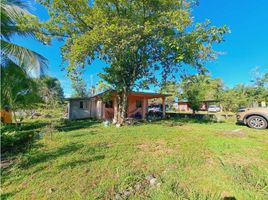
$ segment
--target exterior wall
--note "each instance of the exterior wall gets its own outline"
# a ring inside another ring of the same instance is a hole
[[[142,96],[132,96],[130,95],[128,99],[128,117],[133,117],[138,113],[139,113],[141,117],[145,116],[146,112],[147,114],[148,103],[148,99]],[[114,112],[116,105],[115,100],[115,96],[113,99],[113,108],[106,108],[104,103],[103,105],[103,108],[102,119],[108,120],[112,120],[114,117]],[[140,99],[142,107],[141,108],[137,108],[136,105],[136,101]],[[143,114],[144,112],[144,116]]]
[[[77,119],[95,118],[102,119],[102,102],[98,99],[96,98],[92,98],[94,99],[84,100],[71,100],[68,104],[68,119],[72,120]],[[84,107],[82,108],[80,108],[80,102],[84,102]]]
[[[141,101],[141,105],[143,106],[143,101],[144,97],[142,97],[130,96],[128,99],[128,117],[134,117],[138,112],[142,117],[143,111],[142,106],[141,108],[137,108],[136,105],[136,101],[139,101],[137,100]]]
[[[103,103],[99,97],[92,97],[91,99],[81,100],[70,100],[68,104],[68,119],[72,120],[77,119],[95,118],[99,119],[108,120],[112,120],[114,117],[114,111],[116,107],[115,97],[113,95],[113,107],[111,108],[107,108],[105,107],[105,103]],[[140,118],[145,118],[145,116],[148,111],[148,99],[153,98],[159,98],[162,96],[158,97],[152,97],[148,95],[140,94],[136,94],[132,95],[129,95],[128,100],[128,117],[134,117],[139,113]],[[141,101],[141,107],[137,108],[136,102],[139,101],[137,100]],[[82,108],[80,108],[80,102],[83,101],[85,106]]]
[[[188,102],[178,102],[178,111],[183,111],[192,112],[192,108],[191,110],[190,105]],[[200,111],[207,111],[208,109],[209,104],[206,102],[204,102],[200,107]]]
[[[80,100],[76,100],[74,101],[70,101],[69,118],[70,119],[83,119],[92,117],[90,115],[90,104],[89,100],[83,100],[85,106],[84,108],[80,108]]]
[[[192,111],[190,107],[188,102],[178,102],[178,111]]]
[[[114,111],[116,108],[116,99],[117,98],[113,97],[112,102],[112,108],[106,108],[105,106],[105,102],[103,105],[104,108],[103,119],[109,120],[109,121],[113,120],[114,116]]]

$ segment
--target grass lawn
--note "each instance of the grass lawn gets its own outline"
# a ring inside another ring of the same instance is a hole
[[[11,166],[6,169],[2,170],[2,199],[113,199],[117,198],[140,199],[222,199],[226,197],[234,197],[239,200],[268,199],[268,130],[255,130],[242,126],[236,126],[234,122],[218,123],[204,123],[192,121],[177,121],[171,120],[118,128],[112,126],[104,128],[103,124],[87,120],[74,122],[54,128],[52,135],[48,134],[36,141],[33,147],[27,151],[18,155]],[[148,176],[155,177],[156,183],[148,184]]]

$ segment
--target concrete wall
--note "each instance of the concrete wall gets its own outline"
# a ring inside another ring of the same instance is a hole
[[[128,117],[135,116],[136,113],[140,113],[142,116],[143,112],[142,106],[141,108],[137,108],[136,105],[136,101],[139,101],[137,100],[141,101],[141,105],[143,106],[143,102],[144,98],[140,97],[130,96],[128,99]],[[146,101],[147,103],[145,105],[145,111],[147,111],[148,102],[147,98]]]
[[[114,108],[105,108],[105,103],[102,102],[101,99],[97,98],[90,98],[92,99],[84,100],[71,100],[68,105],[68,119],[74,120],[76,119],[97,118],[97,119],[112,120],[114,116]],[[143,118],[147,112],[148,104],[148,98],[147,98],[143,96],[129,96],[128,101],[128,117],[134,117],[136,113],[140,113],[140,114]],[[142,107],[137,109],[136,105],[136,101],[140,99]],[[84,107],[80,109],[80,102],[84,102]],[[115,106],[114,101],[115,103],[115,98],[113,98],[113,106]]]
[[[178,111],[192,111],[190,107],[189,108],[189,103],[185,102],[179,102],[178,105]]]
[[[68,118],[71,120],[79,119],[94,118],[102,119],[102,103],[99,99],[93,98],[92,99],[86,100],[72,100],[69,102],[68,109]],[[80,108],[80,102],[83,102],[83,108]]]

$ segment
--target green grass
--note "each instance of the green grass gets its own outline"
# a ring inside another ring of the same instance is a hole
[[[237,126],[233,122],[219,123],[201,122],[183,119],[185,120],[171,120],[118,128],[111,126],[106,128],[100,123],[89,121],[70,122],[58,124],[52,127],[54,131],[37,140],[32,148],[18,155],[9,168],[2,170],[2,199],[114,199],[117,193],[123,192],[128,188],[131,192],[127,199],[222,199],[226,197],[234,197],[238,199],[268,199],[268,130],[255,130],[242,126]],[[145,182],[145,178],[152,174],[157,178],[158,186],[151,186]],[[142,185],[140,189],[132,189],[138,184]]]

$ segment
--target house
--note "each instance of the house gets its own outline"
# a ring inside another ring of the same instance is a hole
[[[176,104],[178,104],[177,106],[177,110],[180,111],[188,112],[192,112],[192,110],[190,106],[190,102],[186,100],[181,100],[183,101],[180,101]],[[202,101],[202,102],[201,106],[199,110],[203,111],[207,111],[209,106],[210,105],[214,105],[220,102],[221,101],[215,100],[208,100],[206,101]]]
[[[96,95],[91,97],[77,98],[69,98],[65,99],[68,103],[68,109],[67,118],[71,120],[79,119],[94,118],[104,120],[108,120],[112,121],[114,118],[114,112],[117,108],[116,99],[116,95],[117,95],[116,91],[110,90],[112,91],[107,91]],[[152,93],[141,92],[137,92],[131,91],[128,96],[128,109],[127,116],[133,118],[140,118],[145,119],[146,115],[148,111],[148,99],[160,98],[163,105],[165,104],[165,98],[170,95],[166,94]],[[102,101],[108,93],[110,101]],[[163,108],[163,115],[165,118],[165,105]]]

